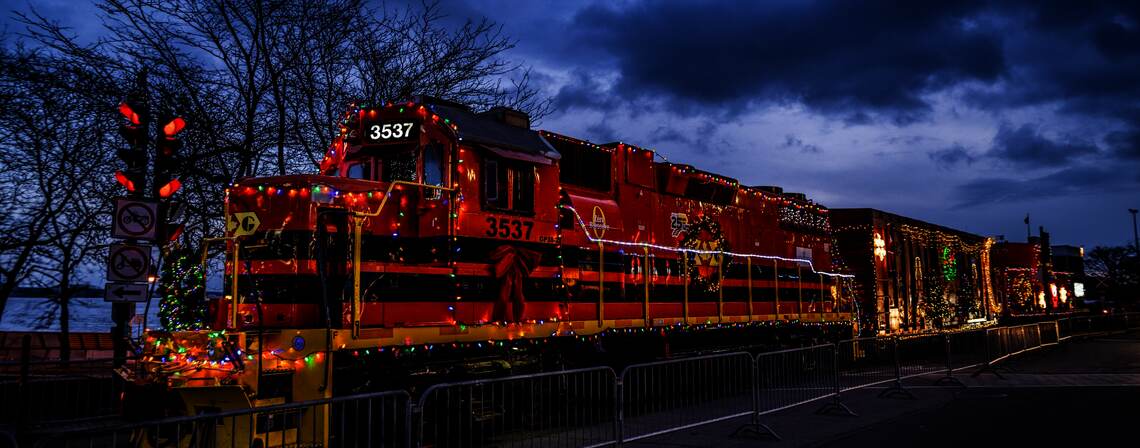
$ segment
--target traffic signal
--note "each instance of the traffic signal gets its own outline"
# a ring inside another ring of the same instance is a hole
[[[156,142],[156,148],[154,168],[154,195],[160,198],[170,198],[181,186],[181,182],[177,179],[172,177],[172,172],[175,167],[175,156],[182,146],[182,142],[177,136],[186,126],[185,120],[178,117],[165,121],[162,129],[163,135]]]
[[[172,242],[178,239],[184,231],[185,225],[178,222],[183,220],[184,210],[184,204],[177,201],[170,201],[159,204],[159,214],[161,221],[158,230],[159,234],[158,236],[159,240],[167,243]]]
[[[146,115],[135,110],[129,103],[124,102],[119,105],[118,111],[127,121],[121,125],[118,132],[127,140],[128,146],[117,150],[117,155],[126,165],[125,170],[115,172],[115,177],[117,182],[133,194],[140,195],[146,183],[147,145],[148,141]]]

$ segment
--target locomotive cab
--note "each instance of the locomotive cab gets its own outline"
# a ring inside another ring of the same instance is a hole
[[[434,99],[384,105],[352,108],[341,123],[341,133],[325,155],[319,174],[249,179],[234,186],[228,194],[227,213],[231,222],[228,235],[237,246],[237,278],[234,282],[232,261],[226,266],[230,284],[236,283],[238,309],[220,307],[219,326],[225,328],[350,328],[449,325],[459,322],[478,324],[500,319],[494,307],[501,280],[495,271],[498,257],[535,252],[556,242],[557,202],[557,154],[529,125],[525,115],[502,107],[477,114],[460,105]],[[537,305],[524,315],[521,309],[508,320],[551,320],[560,316],[556,304]],[[537,255],[527,268],[553,279],[554,258]],[[552,289],[554,280],[524,286]],[[241,225],[251,220],[257,225]]]

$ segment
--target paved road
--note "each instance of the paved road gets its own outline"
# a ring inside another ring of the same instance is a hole
[[[1073,341],[1036,351],[1011,360],[999,370],[1002,378],[986,373],[974,378],[967,374],[957,376],[968,389],[933,387],[931,378],[914,378],[905,383],[916,399],[877,398],[880,388],[846,393],[844,401],[858,416],[831,416],[814,414],[819,406],[811,404],[764,417],[764,421],[782,436],[783,440],[759,437],[731,436],[734,430],[747,422],[746,418],[716,423],[630,444],[638,446],[683,447],[715,446],[722,448],[753,446],[776,447],[818,447],[839,448],[896,446],[900,447],[1025,446],[1041,447],[1054,446],[1137,446],[1136,437],[1140,420],[1140,333]]]

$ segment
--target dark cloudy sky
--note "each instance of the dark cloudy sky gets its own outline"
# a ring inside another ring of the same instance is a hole
[[[1129,209],[1140,207],[1140,2],[1029,2],[827,1],[679,1],[657,2],[469,1],[443,3],[456,18],[485,16],[498,21],[519,43],[510,56],[532,66],[559,109],[541,127],[601,142],[619,140],[655,148],[670,158],[734,176],[746,184],[776,185],[803,192],[830,207],[874,207],[983,234],[1024,240],[1024,214],[1051,231],[1058,244],[1122,244],[1132,239]]]
[[[834,1],[600,1],[592,2],[443,0],[442,8],[452,21],[485,17],[498,21],[519,45],[506,56],[532,67],[535,80],[554,101],[557,111],[542,122],[543,128],[599,142],[620,140],[656,149],[670,159],[732,176],[749,185],[781,185],[832,207],[874,207],[978,233],[1024,240],[1024,214],[1052,232],[1056,243],[1087,245],[1127,243],[1132,238],[1129,208],[1140,208],[1140,2],[1026,2]],[[75,19],[80,30],[94,25],[70,2],[51,0],[44,7]]]

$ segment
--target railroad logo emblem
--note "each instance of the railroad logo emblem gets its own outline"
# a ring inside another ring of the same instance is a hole
[[[600,206],[594,206],[592,212],[591,222],[587,225],[594,230],[595,238],[603,238],[606,230],[608,228],[605,214],[604,213]]]
[[[260,222],[255,212],[238,212],[230,215],[227,221],[227,231],[232,232],[234,236],[243,236],[252,234],[259,228]]]
[[[688,259],[688,274],[691,283],[709,293],[718,292],[721,286],[723,273],[732,259],[723,253],[729,251],[728,241],[724,236],[719,224],[714,220],[707,217],[701,217],[688,226],[681,242],[681,247],[694,250],[685,254]]]
[[[672,213],[670,216],[670,224],[671,234],[673,238],[676,238],[687,231],[689,223],[688,215],[684,213]]]

